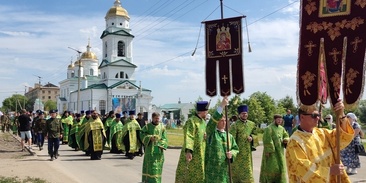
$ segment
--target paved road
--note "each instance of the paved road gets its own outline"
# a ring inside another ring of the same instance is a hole
[[[134,183],[141,182],[141,173],[143,157],[137,157],[133,160],[126,159],[123,155],[110,154],[106,150],[101,159],[92,161],[80,151],[74,151],[66,145],[60,145],[60,155],[59,159],[50,162],[46,150],[40,151],[34,150],[39,161],[44,161],[55,169],[75,182],[86,182],[90,183],[111,182],[119,182]],[[163,172],[163,183],[173,183],[174,181],[176,168],[180,151],[179,149],[168,149],[165,154],[165,162]],[[263,147],[261,146],[253,153],[255,182],[259,182],[259,174]],[[364,175],[366,172],[366,156],[360,156],[363,168],[359,169],[359,174],[350,176],[353,182],[366,182]]]

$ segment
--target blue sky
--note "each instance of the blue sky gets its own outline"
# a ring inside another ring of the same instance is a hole
[[[100,59],[102,53],[100,36],[105,28],[105,15],[115,0],[65,0],[61,1],[25,0],[3,1],[0,5],[0,102],[16,93],[23,94],[26,87],[31,86],[38,82],[38,76],[42,77],[42,84],[49,82],[57,85],[66,78],[66,71],[69,64],[77,59],[76,52],[67,48],[72,47],[85,52],[89,37],[92,49]],[[210,99],[205,94],[205,78],[204,28],[200,31],[201,21],[220,19],[220,0],[121,0],[122,6],[128,11],[130,18],[130,27],[135,38],[133,44],[133,61],[138,67],[133,78],[141,82],[143,87],[152,90],[153,104],[160,105],[167,103],[176,103],[179,99],[183,102],[193,102],[200,96],[206,100]],[[240,97],[247,97],[257,91],[266,92],[275,99],[281,99],[287,95],[292,96],[296,101],[296,72],[299,24],[299,2],[292,0],[263,0],[259,1],[245,0],[224,0],[224,18],[246,15],[247,19],[251,45],[253,52],[248,53],[247,44],[244,44],[244,72],[245,92]],[[194,56],[190,56],[195,48],[199,33],[198,48]],[[244,43],[248,42],[247,32],[243,31]]]

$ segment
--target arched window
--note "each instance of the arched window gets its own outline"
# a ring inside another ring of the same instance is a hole
[[[104,53],[105,53],[105,57],[107,57],[107,51],[108,49],[107,42],[105,42]]]
[[[120,73],[120,78],[124,78],[124,72],[122,70]]]
[[[119,41],[118,44],[118,56],[120,57],[124,57],[125,55],[125,43],[123,41]]]
[[[92,69],[90,69],[90,76],[93,76],[94,74],[94,70]]]

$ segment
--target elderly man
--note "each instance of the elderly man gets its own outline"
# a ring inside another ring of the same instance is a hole
[[[318,123],[320,116],[319,112],[315,106],[307,106],[301,105],[298,112],[301,123],[297,131],[293,133],[287,145],[286,160],[289,182],[315,182],[320,183],[336,182],[337,175],[341,175],[341,183],[351,182],[344,169],[344,165],[335,163],[335,157],[337,152],[333,152],[336,148],[336,130],[340,130],[340,149],[344,148],[353,140],[354,131],[348,120],[344,115],[344,105],[340,99],[334,106],[333,108],[339,118],[341,129],[330,130],[322,128],[317,128]]]

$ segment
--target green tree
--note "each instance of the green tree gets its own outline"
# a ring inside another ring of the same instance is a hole
[[[261,105],[260,101],[255,97],[250,97],[248,101],[248,119],[254,122],[258,125],[262,123],[266,120],[265,112],[262,106]]]
[[[237,108],[244,103],[242,103],[242,100],[239,95],[235,95],[235,96],[230,99],[229,98],[228,111],[228,117],[230,117],[236,115],[237,117],[238,113],[237,115]]]
[[[258,100],[259,104],[262,108],[264,112],[263,116],[261,116],[262,121],[260,122],[263,123],[269,123],[273,121],[273,118],[275,110],[275,102],[273,98],[265,92],[258,92],[260,91],[253,93],[250,97],[250,99],[254,97]],[[249,112],[251,115],[253,108],[249,108],[250,111]]]
[[[293,98],[288,95],[286,97],[281,99],[278,101],[278,105],[282,106],[282,107],[286,109],[284,110],[290,109],[293,115],[296,115],[297,113],[297,108],[294,103]],[[286,113],[282,113],[280,114],[284,114]]]
[[[24,105],[26,105],[25,108],[26,110],[30,110],[30,108],[27,108],[28,99],[24,96],[19,94],[15,94],[5,99],[2,104],[3,107],[2,107],[5,112],[8,111],[19,111],[24,108]]]
[[[49,100],[45,102],[44,106],[44,110],[47,111],[54,109],[57,109],[57,103],[55,101]]]

